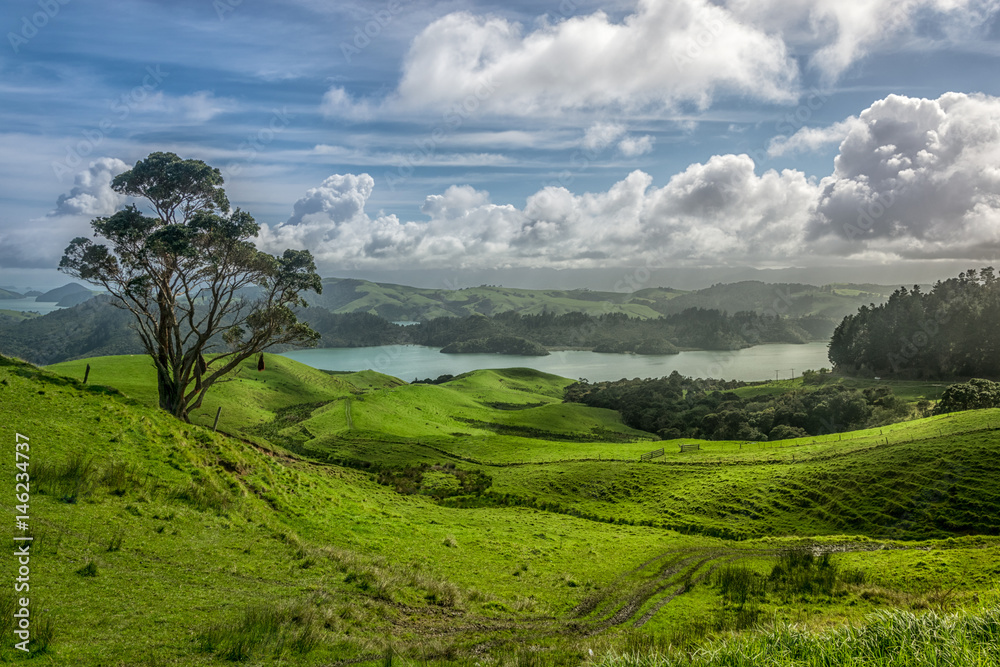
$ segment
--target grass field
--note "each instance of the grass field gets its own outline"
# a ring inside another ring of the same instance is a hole
[[[560,402],[569,380],[522,369],[471,372],[442,385],[411,385],[377,373],[329,374],[268,354],[263,373],[250,363],[213,391],[190,425],[156,411],[153,369],[143,357],[106,357],[40,369],[0,357],[0,413],[8,446],[4,474],[13,480],[15,431],[30,438],[32,620],[38,665],[380,664],[749,665],[764,655],[776,665],[853,664],[989,664],[997,656],[995,585],[1000,574],[999,410],[959,413],[860,432],[762,444],[706,442],[693,453],[624,426],[616,413]],[[891,647],[905,646],[916,655],[910,662],[890,662]],[[927,663],[926,656],[948,654],[982,662]],[[639,454],[663,446],[667,455],[640,463]],[[864,654],[868,637],[879,637],[881,655]],[[0,660],[24,659],[6,642]],[[15,600],[0,598],[8,624]],[[219,406],[222,434],[209,429]],[[92,365],[88,386],[80,383],[86,363]],[[3,573],[13,580],[13,562],[5,559]]]

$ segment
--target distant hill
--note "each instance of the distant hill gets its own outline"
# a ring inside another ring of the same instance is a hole
[[[487,286],[454,290],[421,288],[351,279],[326,278],[323,282],[323,294],[306,296],[310,305],[322,307],[336,313],[370,312],[392,321],[410,321],[432,319],[438,317],[463,317],[476,314],[489,315],[511,311],[527,314],[583,312],[590,314],[621,313],[639,317],[656,317],[659,313],[644,304],[631,302],[631,295],[627,293],[590,291],[586,289],[574,290],[536,290]],[[682,294],[675,290],[672,294]]]
[[[24,295],[16,292],[5,289],[0,289],[0,300],[13,299],[19,299],[24,298]]]
[[[66,308],[81,304],[95,297],[93,293],[89,291],[82,292],[73,292],[61,298],[56,304],[57,306]]]
[[[49,302],[58,304],[65,299],[73,295],[81,295],[85,294],[89,296],[93,294],[85,287],[77,283],[70,283],[63,286],[56,288],[36,297],[36,303]],[[67,304],[71,306],[76,304]]]
[[[309,305],[323,307],[335,313],[369,312],[393,321],[424,320],[445,316],[463,317],[475,314],[491,315],[511,311],[527,314],[582,312],[593,315],[622,313],[635,317],[649,318],[679,313],[689,308],[717,309],[731,313],[753,309],[759,313],[792,317],[820,317],[834,324],[863,305],[883,303],[895,288],[886,286],[840,284],[821,286],[791,283],[768,283],[753,281],[717,285],[701,290],[687,292],[667,287],[646,288],[631,293],[587,290],[534,290],[487,286],[455,290],[418,288],[353,279],[328,278],[323,281],[323,295],[308,297]]]
[[[115,354],[143,354],[144,350],[136,333],[130,327],[133,318],[130,313],[112,306],[108,296],[99,296],[74,307],[54,311],[45,315],[28,319],[12,317],[0,318],[0,349],[4,354],[16,356],[38,364],[49,364],[75,358]]]

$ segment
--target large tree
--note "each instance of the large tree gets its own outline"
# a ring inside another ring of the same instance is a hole
[[[243,361],[273,345],[287,343],[312,344],[319,335],[297,318],[291,307],[306,305],[301,294],[308,290],[321,291],[321,281],[309,250],[287,250],[279,257],[258,250],[252,241],[260,228],[249,213],[229,207],[220,171],[198,160],[184,160],[172,153],[156,152],[112,180],[112,189],[124,195],[149,201],[153,215],[147,215],[133,204],[110,216],[95,218],[91,224],[95,233],[110,243],[101,246],[84,237],[75,238],[66,249],[59,268],[68,274],[103,286],[115,299],[115,304],[132,312],[137,332],[156,367],[160,407],[185,421],[201,405],[208,388]]]

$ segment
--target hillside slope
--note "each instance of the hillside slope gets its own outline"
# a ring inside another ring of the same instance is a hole
[[[989,594],[994,582],[1000,540],[967,533],[992,531],[996,521],[995,410],[897,425],[892,432],[791,441],[763,451],[741,449],[737,443],[715,443],[692,455],[669,452],[664,463],[639,463],[638,452],[673,444],[633,440],[609,410],[570,410],[558,400],[568,380],[523,369],[472,372],[440,385],[409,385],[375,373],[326,374],[268,355],[264,372],[245,370],[219,388],[219,406],[243,416],[225,427],[239,439],[175,420],[147,405],[154,399],[138,358],[107,358],[94,363],[89,384],[0,356],[0,421],[12,453],[16,439],[29,444],[32,626],[42,664],[104,665],[328,664],[412,661],[442,665],[481,662],[579,665],[595,654],[672,646],[731,631],[754,633],[755,621],[736,621],[736,607],[718,575],[736,566],[765,582],[784,561],[804,563],[805,588],[794,594],[771,583],[753,604],[759,617],[822,626],[857,620],[877,608],[959,608]],[[890,534],[904,536],[954,535],[940,542],[875,542],[866,533]],[[735,526],[767,538],[734,542],[707,536]],[[789,553],[828,553],[820,570]],[[0,660],[25,659],[5,642]],[[15,458],[7,456],[1,472],[13,480]],[[807,535],[813,529],[827,537],[790,540],[777,535]],[[683,535],[658,525],[665,519],[694,534]],[[830,534],[841,517],[850,536]],[[14,560],[5,558],[2,572],[12,580]],[[340,429],[325,429],[323,419],[344,420]],[[10,592],[0,597],[4,609],[16,608]],[[15,515],[11,495],[0,506]],[[9,636],[11,613],[0,626]]]

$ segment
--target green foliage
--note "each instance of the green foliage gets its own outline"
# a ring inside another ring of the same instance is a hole
[[[850,374],[926,378],[978,377],[1000,377],[1000,283],[991,266],[978,271],[972,269],[944,282],[938,281],[927,295],[916,285],[911,291],[901,287],[882,305],[862,306],[856,314],[847,316],[837,327],[830,342],[829,358],[839,372]]]
[[[84,237],[73,238],[58,267],[66,273],[103,286],[119,306],[127,310],[144,349],[156,366],[159,407],[187,421],[189,411],[200,406],[208,389],[243,360],[277,343],[313,343],[319,336],[298,320],[290,307],[306,305],[300,294],[307,290],[321,291],[321,282],[309,251],[287,250],[277,258],[257,250],[252,241],[260,228],[248,213],[230,209],[220,171],[198,160],[183,160],[173,153],[155,152],[113,180],[112,188],[122,194],[146,199],[156,215],[146,216],[133,204],[114,214],[92,220],[92,230],[110,244],[101,246]],[[219,344],[219,337],[228,349],[205,363],[203,355]],[[254,285],[260,294],[251,302],[241,290]]]
[[[819,385],[804,391],[742,396],[726,389],[745,387],[747,383],[685,378],[675,371],[669,377],[657,379],[639,379],[592,383],[578,382],[567,389],[566,400],[619,411],[628,426],[657,434],[666,439],[686,437],[716,440],[740,440],[749,441],[774,440],[847,431],[899,421],[910,416],[910,406],[894,396],[891,387],[884,386],[855,389],[839,384]]]
[[[1000,383],[982,379],[973,379],[966,383],[952,384],[946,389],[934,410],[934,414],[944,414],[957,411],[1000,407]]]
[[[493,353],[532,356],[545,356],[550,353],[542,346],[534,342],[518,336],[504,335],[495,335],[482,338],[452,342],[442,348],[441,353]]]

